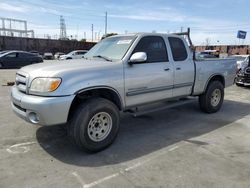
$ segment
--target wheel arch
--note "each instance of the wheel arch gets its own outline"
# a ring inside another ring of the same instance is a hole
[[[69,112],[68,119],[69,119],[72,114],[79,104],[90,98],[97,97],[105,98],[105,99],[109,100],[115,104],[120,111],[121,111],[124,109],[124,105],[121,97],[117,90],[114,89],[114,88],[106,86],[98,86],[94,87],[86,88],[76,91],[78,92],[75,92],[75,97],[72,102],[71,105]]]
[[[204,90],[204,92],[205,92],[209,84],[214,81],[220,81],[225,89],[225,79],[223,75],[219,74],[215,74],[211,76],[210,76],[206,83]]]

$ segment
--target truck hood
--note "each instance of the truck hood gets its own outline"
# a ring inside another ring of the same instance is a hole
[[[63,62],[61,61],[54,61],[50,63],[44,63],[36,64],[24,67],[17,72],[20,74],[28,77],[27,84],[29,88],[33,80],[38,77],[55,77],[63,79],[59,87],[53,92],[44,93],[38,94],[45,96],[63,96],[72,95],[81,90],[89,87],[102,86],[112,87],[115,82],[118,88],[122,87],[123,79],[123,66],[122,62],[111,62],[96,58],[97,59],[86,60],[82,59],[76,60],[71,60]]]
[[[93,60],[77,59],[79,60],[75,60],[59,61],[54,61],[50,63],[42,63],[26,66],[20,69],[18,72],[23,72],[28,75],[32,78],[39,77],[60,77],[68,73],[81,72],[96,69],[101,69],[106,68],[110,66],[116,65],[120,62],[111,62],[103,60],[96,60],[98,59]]]

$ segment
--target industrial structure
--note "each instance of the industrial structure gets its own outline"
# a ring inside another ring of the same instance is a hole
[[[67,38],[66,29],[65,19],[62,17],[64,16],[60,16],[60,39],[66,39]]]
[[[28,30],[27,27],[27,21],[23,20],[8,18],[6,18],[0,17],[0,35],[3,36],[10,36],[25,37],[29,37],[34,38],[34,30]]]

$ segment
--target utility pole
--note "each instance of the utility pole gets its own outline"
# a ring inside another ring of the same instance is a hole
[[[92,35],[92,43],[93,41],[93,33],[94,27],[92,23],[91,27]]]
[[[95,42],[97,39],[97,32],[95,32]]]
[[[107,33],[107,21],[108,23],[107,16],[107,10],[105,13],[105,36]]]

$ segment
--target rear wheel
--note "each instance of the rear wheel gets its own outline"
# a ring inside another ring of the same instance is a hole
[[[116,137],[118,133],[119,127],[119,111],[115,104],[114,104],[108,100],[101,98],[93,98],[81,104],[74,113],[69,121],[68,126],[68,134],[71,141],[75,144],[81,149],[86,150],[92,152],[97,152],[102,150],[112,144]]]
[[[221,82],[219,81],[212,81],[208,86],[204,94],[200,95],[199,98],[199,102],[201,110],[207,113],[213,113],[217,112],[221,108],[224,98],[224,88]]]

